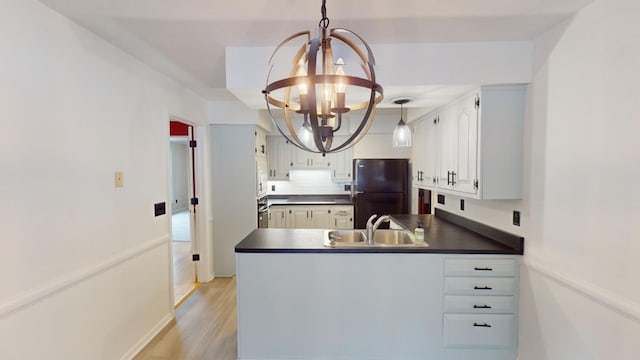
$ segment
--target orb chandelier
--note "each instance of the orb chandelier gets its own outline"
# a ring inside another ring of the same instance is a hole
[[[356,144],[366,134],[372,123],[376,107],[383,99],[383,87],[376,82],[374,67],[375,61],[369,45],[357,34],[349,30],[341,28],[328,29],[329,20],[326,14],[326,0],[323,0],[321,8],[322,17],[313,38],[310,31],[304,31],[291,35],[279,44],[271,56],[267,84],[263,92],[271,119],[278,130],[287,140],[299,148],[311,152],[326,154],[345,150]],[[353,121],[355,116],[363,114],[358,127],[351,126],[353,133],[346,136],[344,141],[336,141],[335,136],[346,120],[345,114],[350,112],[348,121]],[[284,124],[278,124],[276,109],[282,109],[284,113]],[[279,77],[275,74],[279,66],[283,76]],[[278,61],[284,52],[286,58],[282,63]],[[288,64],[283,69],[281,63]]]

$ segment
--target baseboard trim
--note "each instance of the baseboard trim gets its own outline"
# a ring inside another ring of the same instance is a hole
[[[164,317],[133,346],[130,350],[121,357],[121,360],[131,360],[144,353],[145,349],[148,349],[153,344],[153,340],[161,334],[171,324],[175,322],[175,317],[170,313]]]
[[[196,282],[192,288],[183,296],[178,300],[174,306],[174,309],[176,309],[190,297],[201,285],[201,283],[200,282]]]
[[[572,275],[562,271],[558,271],[554,266],[546,262],[534,259],[527,255],[524,260],[524,265],[528,268],[570,289],[583,295],[593,301],[633,321],[640,323],[640,304],[612,292],[608,290],[583,280],[577,279]]]
[[[57,293],[97,275],[117,265],[129,260],[153,249],[161,245],[168,244],[170,240],[170,235],[163,236],[146,242],[134,248],[126,250],[107,259],[101,262],[57,279],[45,285],[26,292],[0,305],[0,319],[25,307],[29,306]]]

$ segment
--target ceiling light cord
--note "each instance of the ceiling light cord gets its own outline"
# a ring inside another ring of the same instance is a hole
[[[328,28],[330,21],[326,14],[327,13],[326,6],[326,0],[324,0],[322,1],[321,10],[322,17],[321,19],[318,26],[323,28],[326,29]]]

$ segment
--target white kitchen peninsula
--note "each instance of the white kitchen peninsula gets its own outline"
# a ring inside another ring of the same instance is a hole
[[[257,229],[236,246],[238,283],[238,359],[459,359],[512,360],[516,358],[518,275],[523,239],[515,236],[515,247],[470,231],[433,216],[424,216],[428,247],[389,248],[329,248],[322,245],[323,230],[308,229]]]

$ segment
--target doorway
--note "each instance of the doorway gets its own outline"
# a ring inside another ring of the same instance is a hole
[[[171,120],[170,125],[170,173],[171,195],[171,238],[173,281],[173,300],[176,308],[198,287],[195,262],[193,256],[196,251],[196,206],[197,208],[195,181],[194,140],[194,128],[188,124]]]

